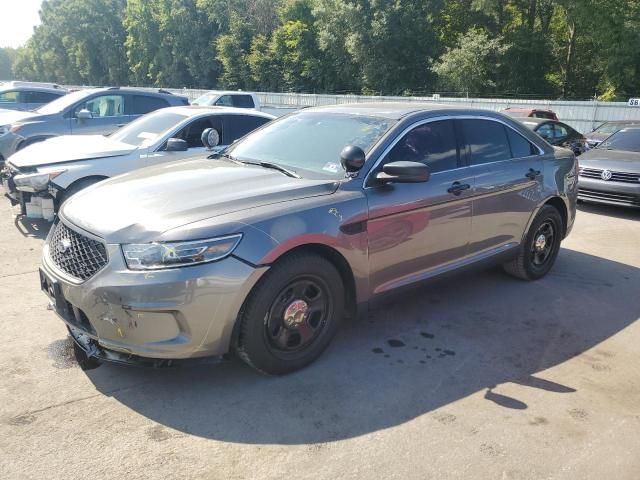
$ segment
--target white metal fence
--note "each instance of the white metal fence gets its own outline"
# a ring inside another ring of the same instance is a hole
[[[624,102],[570,101],[537,100],[519,99],[493,99],[441,97],[437,95],[426,97],[369,96],[359,95],[337,95],[257,92],[257,94],[263,106],[272,113],[284,112],[305,107],[352,103],[377,102],[409,102],[454,105],[467,108],[476,108],[497,111],[510,107],[541,108],[553,110],[561,120],[583,133],[587,133],[603,122],[613,120],[640,120],[640,107],[633,107]],[[166,88],[173,93],[184,95],[193,100],[208,90],[197,89],[178,89]]]

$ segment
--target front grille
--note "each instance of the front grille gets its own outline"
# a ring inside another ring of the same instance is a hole
[[[611,171],[612,175],[610,181],[614,181],[628,183],[636,183],[640,182],[640,173],[635,173],[617,172]],[[603,169],[586,168],[582,167],[580,169],[579,175],[585,177],[589,178],[602,179],[601,176]]]
[[[60,221],[55,226],[49,244],[49,255],[54,264],[64,272],[69,275],[77,279],[84,281],[92,277],[108,263],[108,257],[105,245],[101,242],[87,237],[69,228]]]
[[[579,188],[578,194],[580,198],[596,200],[600,200],[634,206],[640,206],[640,196],[631,195],[618,193],[604,192],[589,189]]]

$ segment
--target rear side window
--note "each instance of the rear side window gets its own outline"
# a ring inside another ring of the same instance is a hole
[[[156,110],[162,108],[168,107],[169,103],[164,99],[157,97],[151,96],[137,95],[133,95],[133,115],[140,115],[148,113]]]
[[[250,95],[234,95],[232,98],[233,106],[239,108],[254,108],[255,106],[253,99]]]
[[[504,126],[498,122],[486,120],[473,120],[460,120],[460,124],[464,139],[469,148],[471,156],[471,164],[476,165],[506,160],[511,158],[510,146]]]
[[[29,92],[23,92],[24,103],[28,103],[45,104],[50,102],[62,96],[54,93],[46,92],[33,91]]]
[[[507,127],[506,130],[513,158],[520,158],[529,156],[537,154],[538,152],[537,148],[534,145],[521,135],[512,129]]]
[[[248,115],[224,115],[225,131],[225,144],[230,144],[252,131],[270,121],[268,118]]]
[[[400,161],[411,161],[423,163],[429,166],[433,173],[454,169],[458,167],[458,154],[454,123],[450,120],[425,123],[413,129],[402,138],[393,148],[390,152],[385,163]]]

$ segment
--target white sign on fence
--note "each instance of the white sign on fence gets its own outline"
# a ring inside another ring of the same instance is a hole
[[[630,98],[628,102],[628,105],[631,106],[640,106],[640,98]]]

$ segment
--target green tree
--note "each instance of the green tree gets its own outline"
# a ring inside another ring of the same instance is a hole
[[[474,95],[480,92],[488,92],[496,87],[496,72],[503,57],[508,47],[502,44],[501,39],[489,39],[485,31],[477,29],[472,29],[459,37],[454,47],[448,49],[440,58],[433,68],[439,79],[442,86],[449,91],[462,92]]]
[[[0,48],[0,80],[10,80],[14,77],[12,69],[15,58],[17,53],[15,49],[6,47],[8,48]]]

